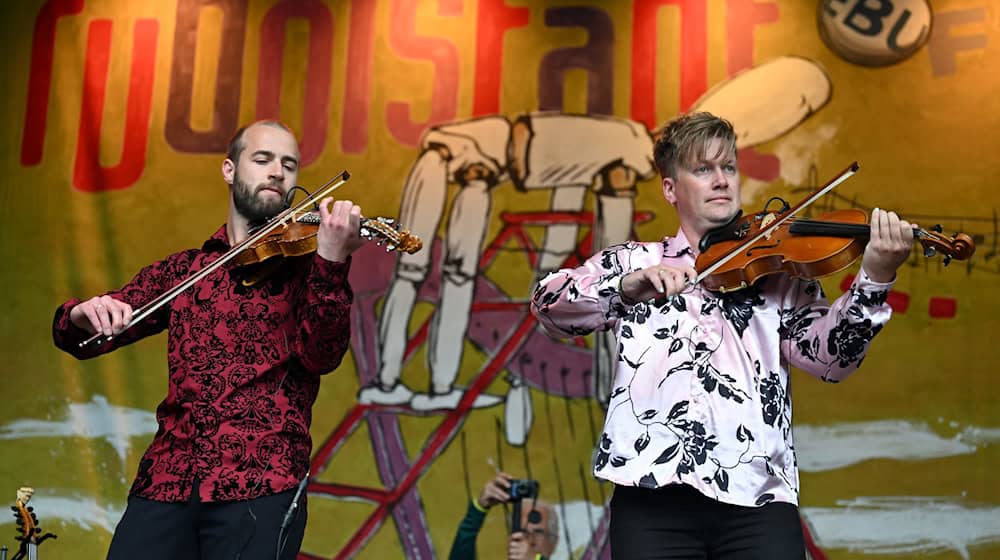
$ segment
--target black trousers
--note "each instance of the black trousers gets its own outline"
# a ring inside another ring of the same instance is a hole
[[[282,493],[239,502],[201,503],[195,490],[187,503],[169,503],[153,501],[134,496],[129,496],[126,510],[114,533],[107,560],[176,560],[181,559],[228,560],[294,560],[300,548],[306,524],[306,494],[302,493],[292,522],[282,535],[280,545],[278,540],[281,523],[292,502],[295,493],[294,489]],[[282,544],[283,548],[279,557],[278,550]]]
[[[615,486],[610,507],[610,535],[613,560],[664,560],[668,559],[701,560],[801,560],[805,558],[805,545],[798,508],[791,504],[776,501],[760,507],[744,507],[719,502],[705,496],[690,486],[675,484],[654,490],[635,487]]]

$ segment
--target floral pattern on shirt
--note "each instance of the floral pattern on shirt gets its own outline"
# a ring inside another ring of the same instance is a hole
[[[156,411],[159,428],[141,461],[130,493],[149,499],[167,502],[187,501],[197,480],[200,499],[204,502],[242,500],[280,492],[295,486],[308,470],[311,443],[309,427],[320,376],[336,368],[348,349],[352,293],[346,279],[350,263],[329,262],[314,254],[287,260],[263,281],[250,286],[243,285],[241,271],[228,264],[210,274],[147,319],[100,347],[79,348],[77,343],[88,336],[71,323],[68,311],[80,301],[73,298],[58,309],[52,326],[55,345],[81,359],[92,358],[167,329],[168,391]],[[142,269],[125,287],[107,294],[137,309],[217,259],[230,247],[223,226],[198,250],[186,250]]]
[[[628,305],[619,292],[621,278],[630,272],[658,264],[693,267],[695,256],[681,231],[677,236],[657,243],[630,242],[603,250],[576,269],[562,269],[544,278],[532,293],[532,310],[542,327],[553,336],[568,337],[614,328],[618,341],[617,365],[604,427],[594,452],[594,475],[618,484],[655,488],[674,483],[687,483],[711,498],[738,505],[757,506],[774,501],[797,503],[798,473],[791,427],[792,411],[789,366],[795,366],[822,380],[836,382],[858,369],[872,340],[892,314],[886,300],[890,284],[874,283],[862,271],[848,292],[829,305],[818,282],[779,275],[766,277],[747,289],[722,294],[695,287],[672,297]]]

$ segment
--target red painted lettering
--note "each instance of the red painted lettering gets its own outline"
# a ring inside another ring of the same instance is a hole
[[[247,14],[246,0],[177,0],[176,19],[164,135],[169,145],[180,152],[201,153],[225,153],[231,137],[238,127]],[[195,60],[202,11],[209,5],[222,10],[223,16],[216,76],[216,85],[212,101],[212,124],[210,130],[193,130],[192,124]]]
[[[99,149],[110,54],[112,25],[110,20],[96,19],[89,24],[81,112],[73,177],[74,187],[84,192],[97,192],[127,188],[141,176],[145,163],[150,117],[159,24],[154,19],[140,19],[135,23],[122,155],[118,164],[110,167],[100,166]]]
[[[20,160],[23,166],[35,166],[41,161],[47,121],[47,111],[50,92],[54,55],[56,24],[60,17],[78,14],[83,10],[83,0],[49,0],[41,9],[35,21],[25,117]]]
[[[479,116],[499,113],[500,109],[501,70],[503,66],[503,37],[508,29],[526,26],[529,21],[529,9],[524,7],[513,8],[506,6],[504,0],[480,0],[478,4],[476,44],[475,74],[473,108],[473,116]]]
[[[393,0],[390,18],[389,41],[392,48],[405,58],[423,59],[432,61],[435,67],[433,84],[430,99],[430,118],[425,122],[413,122],[408,103],[394,101],[388,103],[386,108],[387,124],[391,134],[403,145],[416,146],[423,131],[431,125],[452,120],[456,114],[457,104],[459,69],[459,57],[457,48],[452,42],[445,39],[424,37],[415,34],[417,0]]]
[[[333,33],[332,17],[328,8],[318,0],[282,0],[267,12],[262,23],[256,111],[257,119],[280,119],[282,69],[286,24],[290,18],[299,17],[308,19],[310,27],[302,128],[300,130],[300,165],[305,166],[314,161],[320,154],[325,146],[328,129],[329,113],[328,104],[331,86],[331,60]]]
[[[663,5],[676,5],[680,7],[681,16],[680,53],[680,109],[685,112],[707,88],[707,3],[703,0],[635,0],[633,11],[632,79],[631,104],[631,115],[634,120],[644,123],[650,130],[658,126],[655,104],[656,68],[663,65],[658,59],[655,49],[657,35],[656,14]]]
[[[342,150],[346,153],[362,153],[367,146],[370,108],[374,41],[375,3],[368,0],[353,0],[351,5],[350,30],[348,39],[347,66],[344,94],[344,110],[341,131]]]
[[[771,2],[758,2],[754,0],[727,0],[727,71],[730,76],[753,65],[754,59],[754,30],[757,25],[776,22],[779,18],[778,6]]]

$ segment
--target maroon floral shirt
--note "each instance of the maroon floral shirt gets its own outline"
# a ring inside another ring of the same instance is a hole
[[[314,254],[289,259],[265,280],[251,287],[242,285],[239,270],[228,264],[207,276],[150,317],[101,346],[80,349],[77,344],[90,336],[69,321],[69,310],[81,301],[70,299],[56,311],[52,332],[56,346],[80,359],[94,357],[168,329],[168,393],[156,410],[159,428],[141,461],[130,493],[152,500],[167,502],[188,501],[196,480],[201,501],[239,501],[291,489],[306,475],[311,451],[311,409],[318,391],[320,377],[338,366],[348,347],[350,308],[353,296],[347,280],[350,262],[330,262]],[[142,269],[123,289],[107,293],[137,309],[212,262],[230,248],[224,225],[199,249],[184,250]]]

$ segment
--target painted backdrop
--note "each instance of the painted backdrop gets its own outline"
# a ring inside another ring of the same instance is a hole
[[[314,453],[303,558],[444,558],[468,500],[500,469],[541,483],[541,497],[555,504],[560,520],[558,558],[608,558],[605,505],[612,489],[590,477],[590,455],[601,424],[615,345],[600,335],[559,343],[540,333],[525,305],[536,278],[615,242],[675,234],[676,217],[662,199],[650,152],[661,123],[682,112],[703,108],[729,118],[738,129],[744,208],[756,212],[774,195],[793,203],[857,159],[862,170],[815,209],[887,207],[922,225],[973,235],[978,247],[973,259],[948,265],[915,249],[889,298],[896,314],[856,376],[836,387],[793,375],[803,517],[817,559],[1000,557],[1000,416],[997,391],[1000,170],[1000,7],[982,0],[634,0],[630,2],[494,0],[168,0],[23,0],[0,6],[5,49],[0,207],[6,216],[0,237],[4,405],[0,412],[0,488],[12,503],[17,486],[31,485],[41,528],[59,535],[40,549],[43,558],[103,558],[141,454],[156,428],[152,412],[165,392],[165,338],[158,336],[102,358],[81,363],[54,350],[49,330],[53,310],[63,301],[120,286],[142,266],[178,250],[199,245],[224,220],[227,194],[219,169],[227,141],[238,126],[259,118],[281,118],[302,140],[301,185],[312,189],[346,168],[354,176],[337,195],[360,203],[368,216],[392,216],[425,241],[424,251],[401,257],[370,244],[355,257],[351,279],[356,294],[351,353],[339,369],[324,379],[313,422]],[[493,511],[478,541],[482,558],[502,558],[508,524]],[[848,285],[857,265],[823,281],[832,298]],[[13,546],[14,525],[6,519],[2,542]]]

